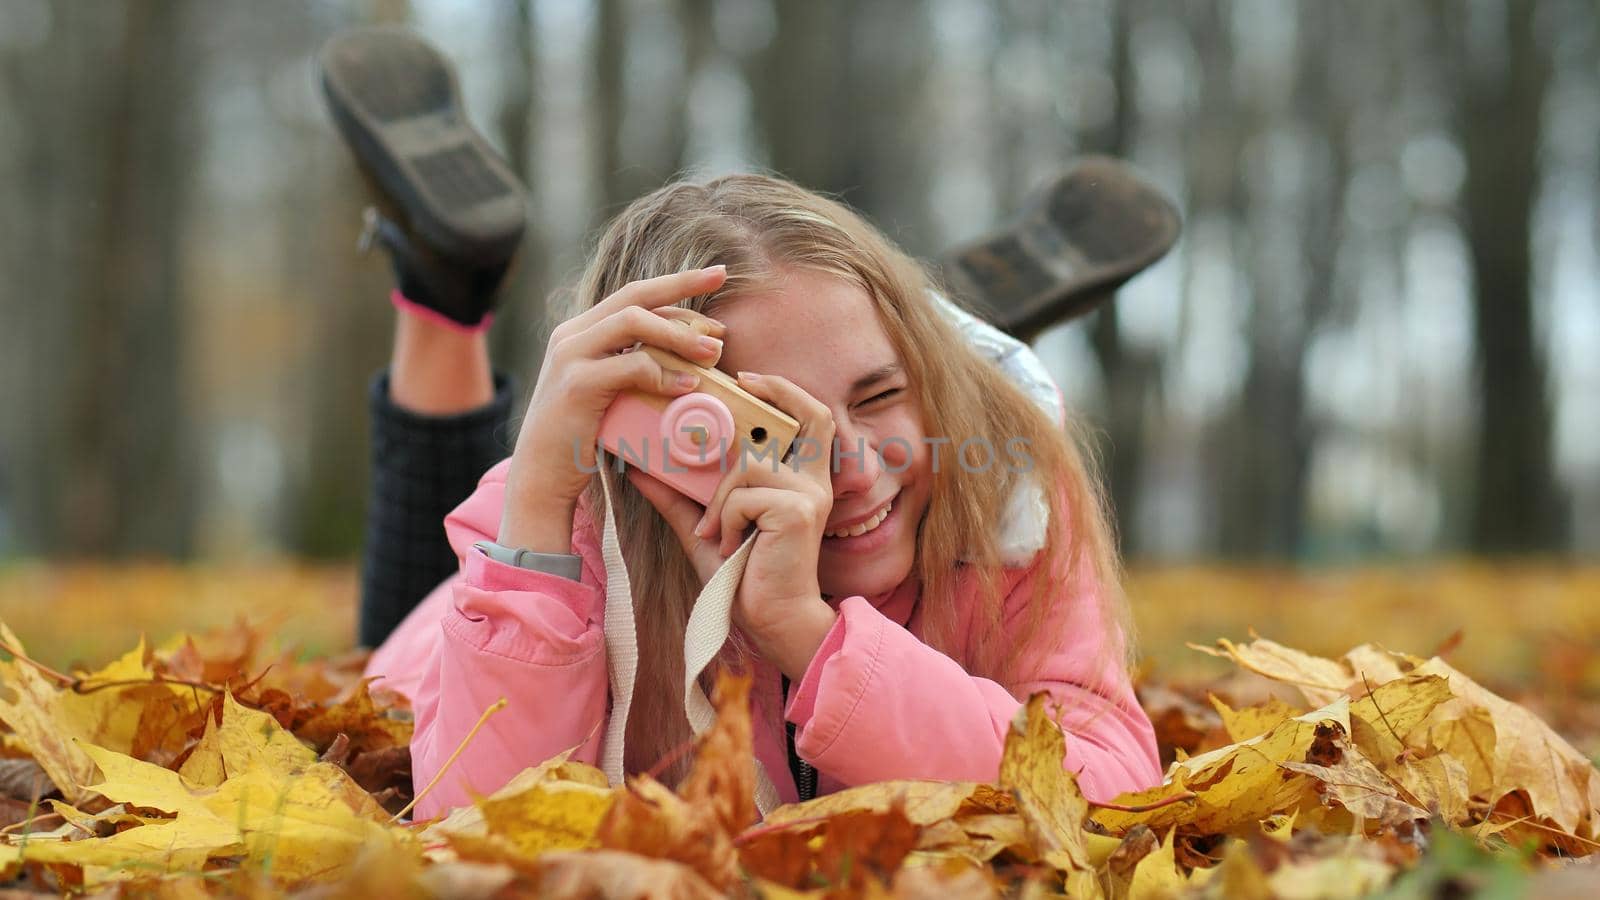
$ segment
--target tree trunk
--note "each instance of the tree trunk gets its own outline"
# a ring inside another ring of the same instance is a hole
[[[1474,550],[1491,555],[1563,548],[1567,541],[1566,513],[1553,470],[1550,411],[1543,364],[1536,346],[1531,280],[1532,213],[1537,189],[1541,112],[1550,68],[1534,33],[1535,3],[1506,3],[1504,66],[1486,65],[1461,46],[1456,49],[1465,75],[1454,82],[1464,89],[1458,110],[1467,163],[1464,204],[1473,276],[1477,369],[1481,407],[1477,439],[1477,495],[1473,525]]]
[[[181,380],[184,351],[180,254],[183,204],[188,185],[192,99],[189,87],[188,3],[131,0],[108,18],[100,8],[59,6],[50,38],[22,78],[38,107],[26,120],[35,125],[27,141],[31,169],[56,172],[22,193],[22,205],[36,224],[23,296],[31,309],[17,321],[29,322],[30,343],[21,349],[31,370],[24,403],[25,448],[12,451],[28,478],[14,481],[19,550],[72,556],[135,555],[181,556],[189,552],[194,512],[189,418]]]

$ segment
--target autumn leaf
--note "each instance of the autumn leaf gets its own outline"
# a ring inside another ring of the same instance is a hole
[[[1050,697],[1042,693],[1033,695],[1013,718],[1006,740],[999,772],[999,785],[1013,792],[1018,810],[1044,861],[1061,871],[1086,870],[1089,866],[1082,838],[1082,828],[1088,813],[1088,805],[1077,785],[1075,776],[1064,768],[1065,740],[1059,726],[1046,710]]]
[[[104,746],[132,754],[138,741],[142,752],[181,743],[186,733],[175,725],[196,707],[189,693],[172,685],[156,684],[142,643],[103,669],[82,676],[82,683],[93,690],[82,694],[51,679],[19,656],[0,662],[0,719],[16,733],[17,738],[68,800],[75,803],[83,799],[83,785],[94,776],[93,763],[78,749],[76,741]],[[1,622],[0,640],[19,653],[26,652],[21,641]]]
[[[1214,696],[1209,699],[1219,716],[1229,739],[1236,743],[1264,734],[1286,719],[1302,714],[1305,710],[1297,709],[1275,698],[1264,704],[1235,711],[1220,699]]]
[[[297,735],[318,748],[326,748],[341,733],[348,738],[352,755],[397,747],[408,746],[412,736],[412,722],[389,716],[377,706],[371,693],[371,679],[362,679],[352,694],[336,704],[317,711],[295,730]]]
[[[597,846],[596,832],[614,800],[612,790],[578,782],[548,779],[516,792],[502,793],[475,802],[484,822],[481,834],[461,834],[449,839],[462,858],[494,862],[515,860],[527,863],[552,850],[575,849]]]
[[[1492,806],[1511,792],[1526,795],[1532,813],[1583,839],[1594,839],[1600,811],[1600,776],[1592,762],[1527,709],[1493,693],[1438,658],[1424,660],[1366,645],[1354,649],[1341,661],[1322,659],[1260,639],[1243,646],[1220,640],[1215,655],[1226,656],[1251,671],[1300,687],[1309,700],[1348,691],[1367,684],[1380,685],[1406,676],[1443,678],[1454,700],[1436,705],[1423,720],[1408,728],[1395,725],[1392,730],[1404,738],[1454,757],[1466,770],[1470,792],[1484,796]]]
[[[178,771],[187,782],[200,787],[215,787],[227,780],[230,772],[240,772],[257,765],[278,771],[295,772],[316,760],[316,753],[279,725],[273,716],[241,706],[229,692],[223,696],[219,717],[208,719],[204,735]]]
[[[722,673],[712,694],[718,720],[696,741],[696,756],[679,796],[647,775],[635,776],[618,795],[596,832],[600,847],[682,862],[715,888],[725,891],[739,879],[738,858],[732,835],[754,820],[754,762],[748,699],[749,677]]]

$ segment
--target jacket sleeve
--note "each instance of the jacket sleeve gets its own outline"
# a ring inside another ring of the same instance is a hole
[[[848,785],[907,778],[992,781],[996,776],[1010,722],[1028,695],[1045,690],[1061,704],[1060,721],[1066,734],[1066,767],[1076,773],[1081,790],[1093,801],[1158,784],[1162,779],[1152,725],[1137,702],[1119,653],[1106,647],[1093,595],[1060,597],[1049,621],[1061,638],[1038,668],[1034,679],[1009,687],[969,673],[954,659],[924,643],[859,596],[844,600],[834,625],[792,695],[785,715],[800,728],[795,749],[818,769]],[[1014,584],[1006,600],[1007,633],[1015,635],[1036,572],[1031,571]]]
[[[575,549],[584,559],[581,581],[495,562],[477,549],[467,549],[445,613],[415,701],[415,728],[412,742],[413,780],[419,791],[436,776],[488,707],[504,696],[508,707],[488,718],[441,781],[417,807],[417,818],[429,818],[498,789],[516,773],[575,746],[574,759],[592,763],[597,759],[609,700],[603,628],[603,576],[596,571],[597,561],[586,549]]]

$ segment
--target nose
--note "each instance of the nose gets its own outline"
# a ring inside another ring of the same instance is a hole
[[[836,499],[870,492],[881,474],[881,466],[875,441],[861,430],[847,423],[836,425],[835,440],[837,445],[832,462],[832,488]]]

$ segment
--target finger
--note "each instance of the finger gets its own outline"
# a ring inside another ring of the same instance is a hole
[[[697,547],[703,543],[694,532],[694,527],[703,512],[703,508],[691,498],[679,492],[672,487],[630,465],[626,470],[626,476],[633,485],[656,509],[668,523],[684,548],[692,557]]]
[[[767,487],[741,487],[730,494],[720,511],[720,538],[717,552],[724,557],[731,555],[745,539],[747,529],[753,525],[758,525],[765,518],[787,514],[801,497],[797,492]],[[797,508],[794,512],[798,516],[799,512]]]
[[[795,418],[799,424],[794,468],[816,478],[820,477],[823,483],[831,483],[830,463],[835,427],[832,414],[828,407],[786,378],[777,375],[747,372],[738,372],[740,386]]]
[[[678,306],[665,306],[652,310],[655,314],[676,322],[686,325],[698,333],[721,338],[726,334],[726,325],[721,321],[694,310]]]
[[[726,472],[714,491],[693,531],[697,535],[709,541],[715,540],[718,534],[722,506],[730,493],[734,490],[745,485],[750,473],[745,465],[737,465]]]
[[[694,390],[699,384],[699,375],[667,369],[646,353],[626,353],[581,363],[576,367],[575,382],[595,391],[599,402],[608,405],[617,394],[630,388],[649,393],[670,396],[681,396]]]
[[[719,265],[706,268],[690,270],[631,282],[577,317],[579,328],[586,328],[627,307],[634,306],[651,309],[670,305],[689,298],[715,290],[726,280],[726,266]]]
[[[640,343],[649,344],[670,351],[685,359],[705,367],[714,366],[720,357],[723,345],[721,339],[698,331],[653,311],[635,307],[629,307],[618,311],[571,340],[571,349],[581,357],[592,358],[612,355],[630,349]]]

